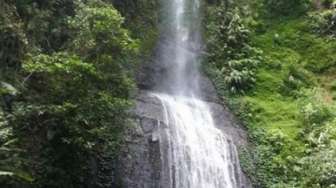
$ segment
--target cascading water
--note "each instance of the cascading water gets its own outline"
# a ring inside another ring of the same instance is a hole
[[[163,166],[161,187],[180,188],[235,188],[242,187],[240,178],[241,176],[239,166],[239,162],[237,158],[237,152],[234,146],[223,134],[220,130],[216,128],[208,106],[202,101],[194,98],[179,96],[172,96],[161,94],[155,95],[161,100],[166,117],[165,122],[168,126],[161,133],[161,139],[164,145],[168,143],[168,147],[161,148],[169,148],[168,151],[162,151],[163,161]]]
[[[164,2],[167,13],[164,19],[168,23],[164,29],[165,41],[160,50],[161,54],[161,61],[167,68],[167,76],[158,89],[159,93],[153,93],[152,95],[160,100],[163,109],[165,120],[165,125],[160,125],[160,135],[159,135],[161,147],[166,149],[161,149],[162,165],[160,187],[169,188],[237,188],[244,187],[241,182],[242,175],[239,164],[237,152],[235,147],[229,139],[216,127],[210,110],[206,103],[201,100],[202,93],[199,89],[199,85],[198,81],[200,76],[198,69],[200,57],[199,49],[201,48],[200,25],[200,4],[199,0],[172,0]]]

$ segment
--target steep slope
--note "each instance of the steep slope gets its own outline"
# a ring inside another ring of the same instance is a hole
[[[222,8],[214,7],[210,8],[209,12],[211,20],[207,25],[209,33],[208,39],[209,53],[205,68],[215,84],[218,91],[230,107],[240,118],[245,124],[249,131],[250,138],[256,146],[249,151],[242,151],[243,163],[256,187],[333,187],[335,183],[335,115],[334,111],[335,106],[333,85],[335,81],[335,49],[334,27],[335,11],[324,4],[313,11],[314,7],[307,1],[278,1],[266,0],[246,3],[244,9],[241,4],[233,4],[231,9],[222,5]],[[284,8],[292,3],[297,4],[289,9]],[[223,14],[223,10],[230,10],[230,14]]]

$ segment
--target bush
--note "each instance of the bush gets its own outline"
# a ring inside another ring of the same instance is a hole
[[[39,55],[24,64],[23,70],[29,77],[25,84],[23,92],[25,102],[16,103],[11,123],[14,128],[14,133],[19,137],[19,142],[28,144],[29,151],[33,156],[39,169],[34,171],[36,182],[44,187],[74,187],[92,182],[81,180],[81,177],[89,177],[92,169],[89,161],[94,160],[98,163],[102,162],[99,157],[109,154],[109,158],[114,157],[109,153],[115,153],[121,141],[120,136],[128,122],[128,115],[127,110],[132,106],[128,96],[134,84],[126,82],[113,83],[109,81],[111,72],[103,72],[93,64],[82,61],[78,56],[65,53],[58,53],[51,55]],[[119,77],[125,77],[124,72],[120,71],[113,74]],[[108,71],[109,60],[105,66]],[[30,144],[39,145],[32,148]],[[38,135],[33,131],[39,131]],[[30,135],[35,135],[31,139]]]
[[[336,141],[335,141],[328,147],[330,148],[321,148],[314,152],[311,156],[303,158],[302,161],[304,167],[303,171],[305,176],[302,182],[303,185],[307,187],[309,186],[313,186],[317,188],[321,188],[325,187],[327,188],[331,188],[335,187],[336,183],[336,164],[335,160],[336,156]]]
[[[31,60],[26,62],[23,67],[24,72],[28,75],[30,75],[28,80],[26,82],[27,93],[26,97],[30,97],[29,100],[34,101],[38,100],[40,104],[59,104],[65,102],[77,102],[79,98],[78,95],[85,97],[89,95],[89,91],[95,88],[94,83],[99,80],[103,81],[99,77],[99,73],[92,63],[83,62],[77,55],[69,55],[65,53],[58,53],[50,56],[49,55],[41,54],[32,58]],[[35,93],[35,95],[31,95],[28,93]]]
[[[326,11],[314,13],[310,15],[310,24],[313,31],[314,32],[318,34],[328,36],[332,38],[336,38],[336,11],[334,10],[328,10]]]
[[[285,16],[289,16],[293,15],[295,16],[303,14],[309,7],[310,1],[308,0],[264,0],[264,4],[266,9],[267,9],[268,14],[275,16],[280,15]]]
[[[133,105],[130,96],[134,88],[132,69],[136,58],[138,47],[137,41],[131,38],[128,31],[123,26],[123,18],[112,5],[99,0],[88,1],[70,1],[66,0],[48,1],[17,1],[20,16],[27,16],[25,20],[25,31],[30,34],[28,42],[31,47],[21,60],[22,55],[13,54],[23,62],[21,67],[17,72],[7,71],[16,77],[8,82],[18,89],[19,96],[13,104],[12,113],[8,116],[7,123],[12,128],[10,138],[6,139],[0,135],[0,147],[9,140],[11,144],[10,152],[0,152],[0,184],[6,187],[26,187],[21,183],[12,180],[25,175],[32,187],[65,187],[69,188],[80,187],[114,187],[113,169],[112,165],[122,142],[122,134],[129,122],[129,108]],[[58,33],[60,24],[66,24],[66,35],[72,35],[52,45],[43,45],[47,41],[53,39],[48,37],[54,32]],[[60,16],[58,11],[63,11],[64,5],[68,5],[70,10]],[[1,21],[0,26],[0,41],[4,37],[2,32],[3,26]],[[2,134],[2,118],[0,113],[0,134]],[[0,94],[9,93],[0,86]],[[34,40],[34,34],[41,36],[41,40]],[[16,36],[10,29],[7,33]],[[76,9],[71,5],[75,2]],[[70,11],[74,14],[69,16]],[[1,48],[0,57],[3,52]],[[5,167],[2,162],[7,163]]]
[[[208,12],[210,20],[206,27],[207,27],[208,44],[207,45],[209,54],[208,57],[210,63],[215,64],[219,67],[221,67],[221,63],[234,59],[239,59],[245,56],[249,51],[248,47],[249,39],[249,34],[250,32],[246,26],[244,25],[238,9],[230,10],[228,13],[224,5],[216,7],[211,7]]]
[[[303,158],[299,161],[302,163],[303,169],[302,168],[303,176],[302,184],[304,187],[313,185],[320,188],[325,187],[331,188],[336,186],[336,182],[336,159],[335,161],[336,153],[336,130],[335,126],[336,120],[331,121],[321,128],[315,130],[310,133],[308,138],[308,142],[312,147],[309,152],[311,154]]]
[[[130,37],[129,32],[121,26],[124,22],[124,19],[116,9],[111,5],[98,1],[94,1],[87,5],[85,4],[79,3],[77,13],[74,18],[69,19],[69,23],[75,34],[75,39],[71,42],[70,47],[75,52],[83,57],[92,58],[97,58],[97,56],[114,55],[113,59],[122,59],[124,56],[129,57],[136,52],[138,48],[138,41],[134,40]]]
[[[333,91],[336,91],[336,80],[334,80],[333,82],[332,80],[331,87],[330,89]]]
[[[24,24],[24,28],[30,45],[29,47],[29,51],[36,51],[46,53],[51,53],[63,49],[65,44],[71,37],[71,33],[68,25],[65,18],[69,16],[73,16],[75,14],[74,9],[74,0],[53,0],[49,1],[33,0],[14,0],[16,1],[11,1],[15,6],[17,13]]]
[[[281,131],[277,130],[270,132],[266,132],[261,129],[254,129],[250,134],[251,139],[255,142],[256,146],[253,151],[253,159],[255,167],[253,170],[248,172],[251,177],[252,175],[252,180],[255,187],[282,187],[288,184],[292,181],[297,177],[297,159],[292,151],[296,151],[294,150],[297,149],[291,140]]]
[[[327,106],[316,103],[308,103],[308,104],[304,106],[302,110],[304,121],[306,124],[313,125],[320,125],[325,122],[329,120],[332,116],[332,112],[330,110]]]
[[[325,123],[331,120],[335,115],[334,111],[333,106],[330,105],[324,102],[320,93],[321,91],[314,89],[315,90],[310,90],[306,91],[306,98],[303,102],[302,108],[301,111],[303,124],[305,125],[305,132],[310,132],[317,129],[318,128],[322,127]]]
[[[28,164],[27,160],[20,157],[25,151],[21,149],[16,145],[18,140],[13,133],[13,128],[9,121],[9,115],[4,113],[0,107],[0,167],[0,184],[4,187],[11,187],[11,185],[16,185],[19,187],[26,187],[22,185],[27,185],[31,184],[34,179],[29,172],[28,170],[23,167]]]
[[[3,70],[10,68],[19,69],[27,49],[27,39],[25,34],[22,29],[23,24],[19,20],[16,14],[15,8],[5,2],[1,2],[0,5],[0,74],[4,74]],[[15,20],[14,24],[12,20]]]
[[[228,9],[223,3],[219,6],[209,8],[208,14],[211,19],[207,25],[208,44],[207,42],[208,49],[207,60],[208,66],[218,69],[215,81],[219,85],[224,87],[233,93],[240,93],[252,88],[254,86],[256,79],[256,70],[261,61],[261,51],[249,45],[250,32],[243,22],[238,9]]]
[[[314,84],[314,80],[312,79],[313,77],[310,72],[303,68],[294,66],[290,66],[289,68],[289,72],[285,79],[284,78],[283,83],[280,91],[283,95],[288,96],[299,97],[301,94],[300,90],[307,87],[315,85]]]
[[[239,60],[232,60],[228,62],[227,66],[223,67],[221,70],[221,75],[224,81],[225,86],[229,89],[230,92],[235,93],[245,91],[252,88],[254,85],[256,81],[256,69],[259,63],[259,61],[258,60],[250,59],[241,59]]]
[[[322,5],[326,8],[332,8],[332,7],[335,3],[335,1],[333,0],[323,0],[322,3]]]

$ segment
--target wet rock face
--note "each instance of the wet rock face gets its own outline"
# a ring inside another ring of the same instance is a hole
[[[120,155],[117,171],[117,177],[121,182],[119,183],[121,188],[158,188],[160,181],[161,158],[160,153],[160,144],[157,136],[159,129],[160,122],[162,122],[162,115],[159,103],[152,98],[146,95],[140,95],[138,98],[136,107],[133,111],[134,115],[134,124],[129,127],[128,130],[126,140],[126,146],[123,151],[121,157]]]
[[[133,111],[135,122],[128,130],[125,147],[119,161],[117,171],[117,175],[120,180],[120,187],[125,188],[167,188],[163,185],[160,185],[162,160],[165,156],[161,156],[161,150],[164,150],[168,148],[159,148],[162,147],[159,139],[160,131],[167,126],[164,122],[163,110],[160,101],[150,95],[150,93],[146,91],[140,91],[137,100],[136,106]],[[214,96],[205,95],[204,100],[210,102],[207,102],[212,112],[214,120],[219,129],[223,130],[224,133],[229,136],[234,144],[238,147],[245,147],[247,144],[247,138],[245,130],[240,126],[233,115],[222,105],[217,101],[219,101],[217,97],[214,93],[209,93]],[[245,188],[251,187],[250,182],[244,177],[245,184],[240,187]],[[210,82],[206,82],[208,88],[214,90]]]

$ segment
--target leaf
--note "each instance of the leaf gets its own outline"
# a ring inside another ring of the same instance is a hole
[[[2,171],[0,169],[0,177],[2,176],[6,176],[15,177],[21,179],[23,181],[29,182],[33,182],[34,181],[34,177],[33,179],[32,176],[27,173],[23,172],[18,172]]]
[[[0,171],[0,176],[14,176],[14,173],[13,172],[5,171]]]

